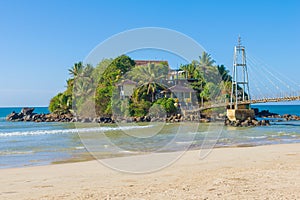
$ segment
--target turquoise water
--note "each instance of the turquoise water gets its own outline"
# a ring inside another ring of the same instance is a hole
[[[276,113],[281,115],[285,114],[300,115],[300,105],[254,105],[250,107],[257,108],[259,108],[259,110],[269,110],[271,112]]]
[[[49,164],[53,161],[70,157],[70,153],[73,149],[82,144],[76,139],[77,134],[64,134],[63,131],[74,127],[70,124],[58,123],[45,123],[23,122],[9,122],[5,121],[5,116],[13,111],[20,112],[21,108],[0,108],[0,168],[14,167]],[[35,109],[35,113],[47,113],[49,112],[47,108],[40,107]]]
[[[272,126],[266,127],[237,128],[231,127],[225,127],[221,124],[200,124],[199,128],[194,123],[174,124],[161,124],[157,123],[143,124],[112,125],[86,124],[58,123],[9,122],[5,121],[5,116],[13,111],[19,112],[22,108],[0,108],[0,168],[8,168],[41,165],[46,165],[56,161],[66,160],[82,154],[88,151],[93,152],[98,152],[99,158],[127,155],[131,153],[151,152],[155,151],[160,152],[184,150],[188,148],[194,149],[218,147],[231,146],[250,146],[300,142],[300,121],[295,121],[271,122]],[[262,110],[267,110],[281,114],[287,114],[285,113],[300,115],[300,106],[291,105],[285,106],[254,106]],[[48,113],[47,108],[40,107],[34,110],[38,113]],[[158,134],[151,135],[153,132]]]

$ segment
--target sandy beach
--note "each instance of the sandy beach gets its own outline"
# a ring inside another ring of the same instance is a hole
[[[170,166],[154,173],[144,174],[131,174],[119,172],[108,168],[97,161],[92,161],[23,168],[4,169],[0,170],[0,199],[300,199],[300,144],[284,144],[277,145],[237,148],[221,148],[215,149],[204,159],[199,159],[199,151],[188,151],[176,162]]]

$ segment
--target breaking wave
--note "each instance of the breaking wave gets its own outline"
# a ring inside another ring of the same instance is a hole
[[[119,130],[123,130],[140,129],[152,127],[154,125],[148,125],[146,126],[130,126],[110,127],[99,127],[87,128],[67,129],[51,130],[47,130],[27,131],[22,131],[10,132],[6,132],[0,133],[0,137],[22,136],[33,136],[38,135],[57,134],[66,134],[75,133],[94,132],[102,132]]]

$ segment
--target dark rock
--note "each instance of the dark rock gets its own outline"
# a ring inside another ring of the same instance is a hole
[[[150,116],[146,116],[145,119],[146,122],[151,122],[151,117]]]
[[[31,108],[25,107],[23,109],[22,107],[21,113],[24,115],[31,115],[33,113],[34,109],[35,108]]]
[[[11,114],[7,115],[6,119],[7,121],[11,121],[15,120],[19,118],[18,114],[13,111]]]
[[[251,122],[254,126],[258,126],[259,124],[260,123],[256,120],[254,118]]]
[[[201,123],[206,123],[210,122],[210,120],[205,118],[202,118],[198,121]]]
[[[241,122],[241,126],[246,127],[248,126],[248,121],[243,121],[245,122]]]
[[[99,121],[99,119],[97,118],[93,118],[92,121],[92,123],[98,123]]]
[[[105,117],[102,123],[112,123],[112,119],[108,117]]]
[[[18,118],[23,119],[24,116],[23,113],[18,113]]]
[[[257,116],[259,112],[259,109],[257,108],[252,108],[252,111],[253,109],[256,116]]]
[[[125,118],[127,119],[123,121],[126,121],[128,123],[130,123],[134,122],[134,118],[130,117],[129,118]]]
[[[91,122],[89,118],[84,118],[80,121],[83,123],[87,123]]]
[[[136,117],[134,121],[137,122],[141,122],[141,118],[140,117]]]
[[[27,115],[23,117],[24,121],[28,121],[26,122],[31,121],[32,115]]]
[[[73,118],[69,121],[71,122],[75,123],[73,122],[78,122],[78,118],[76,117]]]
[[[276,113],[272,113],[268,111],[270,110],[261,110],[263,111],[259,112],[256,114],[255,115],[259,117],[265,117],[279,115]]]
[[[285,114],[281,117],[286,118],[288,118],[292,116],[289,114]]]
[[[154,117],[152,117],[151,120],[151,122],[157,122],[158,120],[158,118]]]

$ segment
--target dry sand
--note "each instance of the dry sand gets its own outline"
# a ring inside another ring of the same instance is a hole
[[[182,158],[172,165],[164,169],[154,173],[138,175],[123,173],[109,169],[96,161],[92,161],[23,168],[7,169],[0,170],[0,199],[300,199],[300,144],[286,144],[282,145],[278,145],[238,148],[230,148],[214,149],[209,156],[202,160],[199,159],[199,151],[190,151],[184,154]]]

